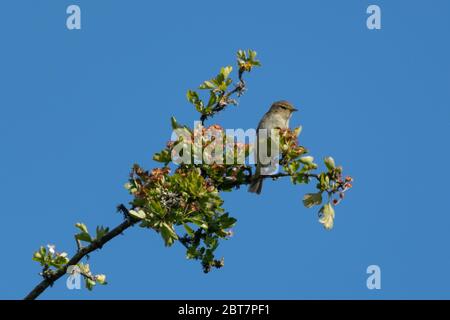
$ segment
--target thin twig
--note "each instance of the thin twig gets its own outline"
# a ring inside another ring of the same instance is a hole
[[[236,93],[237,93],[239,97],[245,90],[246,85],[244,80],[243,79],[243,73],[240,69],[239,74],[239,82],[235,85],[234,89],[226,93],[224,93],[214,107],[212,108],[211,113],[207,114],[202,114],[200,118],[202,125],[204,125],[204,123],[208,118],[212,118],[215,114],[223,110],[224,109],[230,104],[229,100],[232,95]]]
[[[247,175],[245,180],[241,181],[235,181],[223,183],[223,184],[218,186],[218,190],[220,190],[237,187],[244,185],[250,184],[252,180],[253,175]],[[285,173],[278,173],[280,174],[268,175],[262,175],[261,178],[264,179],[271,179],[275,180],[279,178],[292,176],[291,174]],[[319,176],[316,174],[309,173],[305,173],[304,175],[309,178],[313,178],[317,180],[320,180]]]
[[[140,220],[134,220],[126,214],[129,217],[119,225],[104,235],[102,238],[92,241],[89,245],[78,250],[76,254],[71,258],[67,264],[60,269],[54,271],[43,279],[23,300],[34,300],[43,292],[57,280],[62,277],[66,273],[69,266],[73,266],[77,264],[85,257],[90,253],[100,248],[112,239],[121,234],[127,229],[137,223]],[[119,210],[123,211],[125,209],[127,213],[129,211],[123,206],[119,206]]]

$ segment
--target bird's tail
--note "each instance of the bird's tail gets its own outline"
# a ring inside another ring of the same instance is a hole
[[[248,189],[248,191],[253,193],[260,194],[262,190],[263,180],[263,178],[262,177],[258,175],[253,178]]]

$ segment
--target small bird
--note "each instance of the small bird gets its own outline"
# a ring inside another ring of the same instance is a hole
[[[289,122],[293,112],[298,111],[292,104],[287,101],[284,100],[273,103],[269,110],[263,117],[259,123],[257,130],[257,136],[259,133],[259,129],[267,129],[267,136],[270,137],[270,133],[271,129],[285,129],[289,128]],[[258,160],[258,152],[256,149],[255,155],[257,163],[255,173],[251,178],[250,185],[248,191],[253,193],[260,194],[262,189],[263,180],[264,178],[261,174],[261,170],[263,166]],[[259,135],[257,140],[258,140],[257,145],[259,144]]]

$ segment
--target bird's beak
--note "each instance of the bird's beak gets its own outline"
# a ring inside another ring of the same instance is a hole
[[[299,110],[295,108],[292,108],[292,112],[295,112]]]

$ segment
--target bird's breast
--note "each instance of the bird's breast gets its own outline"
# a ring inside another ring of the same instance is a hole
[[[264,117],[261,121],[258,127],[260,129],[266,129],[279,128],[284,129],[289,127],[289,120],[282,116],[278,114],[269,114]]]

